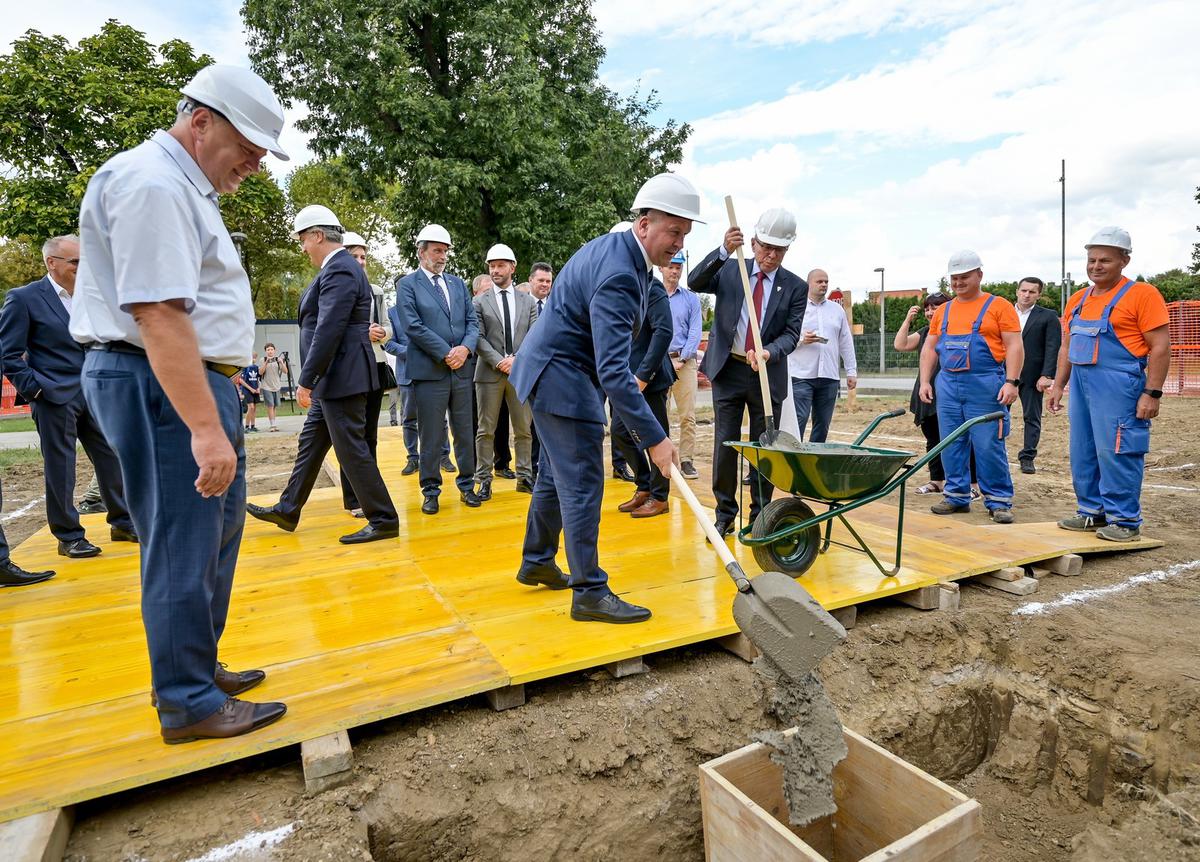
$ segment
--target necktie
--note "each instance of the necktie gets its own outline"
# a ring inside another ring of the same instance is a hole
[[[765,275],[761,270],[757,275],[757,280],[753,292],[754,312],[756,321],[761,322],[762,317],[763,295],[763,290]],[[752,327],[748,320],[744,350],[748,356],[755,349]]]
[[[508,302],[508,290],[501,290],[500,293],[503,310],[504,324],[504,333],[505,355],[513,355],[513,350],[512,329],[510,312]]]
[[[442,287],[442,277],[440,274],[434,276],[433,282],[436,289],[438,299],[449,317],[450,311],[447,296]]]
[[[543,308],[543,300],[539,299],[537,302],[538,314],[541,315]]]

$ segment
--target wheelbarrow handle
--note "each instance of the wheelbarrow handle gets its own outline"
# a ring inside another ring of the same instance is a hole
[[[902,416],[906,414],[908,410],[902,409],[897,409],[878,415],[859,436],[852,445],[861,445],[882,421]]]
[[[995,411],[970,419],[956,428],[948,435],[942,438],[938,444],[930,450],[921,458],[901,474],[900,479],[905,479],[912,474],[940,455],[944,449],[976,425],[993,421],[1003,420],[1007,415],[1005,411]]]
[[[671,479],[685,500],[703,529],[711,544],[740,592],[749,592],[751,588],[749,579],[726,544],[723,536],[718,533],[703,506],[692,491],[676,465],[671,465]]]

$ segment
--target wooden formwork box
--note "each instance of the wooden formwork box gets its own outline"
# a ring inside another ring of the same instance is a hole
[[[848,729],[843,729],[849,755],[832,772],[837,813],[800,829],[788,826],[782,768],[770,760],[768,747],[757,742],[699,766],[706,862],[870,862],[912,860],[922,862],[963,862],[979,859],[982,827],[980,804]]]

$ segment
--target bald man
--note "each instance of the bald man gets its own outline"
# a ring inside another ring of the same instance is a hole
[[[813,269],[808,275],[809,294],[799,341],[787,360],[800,435],[803,440],[806,427],[811,416],[812,425],[809,442],[826,442],[839,390],[840,380],[839,360],[845,366],[848,389],[855,389],[857,373],[856,358],[848,319],[841,304],[826,299],[829,288],[829,276],[823,269]]]

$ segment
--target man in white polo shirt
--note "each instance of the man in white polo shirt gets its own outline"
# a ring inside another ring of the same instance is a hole
[[[842,304],[826,299],[829,286],[829,276],[824,270],[814,269],[808,275],[808,301],[801,330],[801,337],[795,350],[789,355],[788,364],[800,437],[804,439],[805,429],[811,415],[812,429],[807,439],[814,443],[826,442],[839,391],[840,379],[839,359],[846,368],[848,389],[855,390],[857,373],[856,358],[848,320]]]
[[[238,398],[230,378],[251,361],[255,319],[248,278],[218,208],[218,193],[233,193],[269,151],[286,160],[278,142],[284,120],[281,105],[264,80],[245,68],[215,65],[202,69],[183,89],[174,126],[103,164],[89,182],[80,213],[81,257],[69,331],[89,348],[83,364],[83,390],[89,407],[119,458],[131,515],[141,540],[142,611],[162,738],[169,744],[244,734],[279,719],[287,711],[283,703],[251,703],[234,697],[264,680],[263,671],[231,672],[218,663],[218,643],[224,628],[245,517],[244,439]]]

